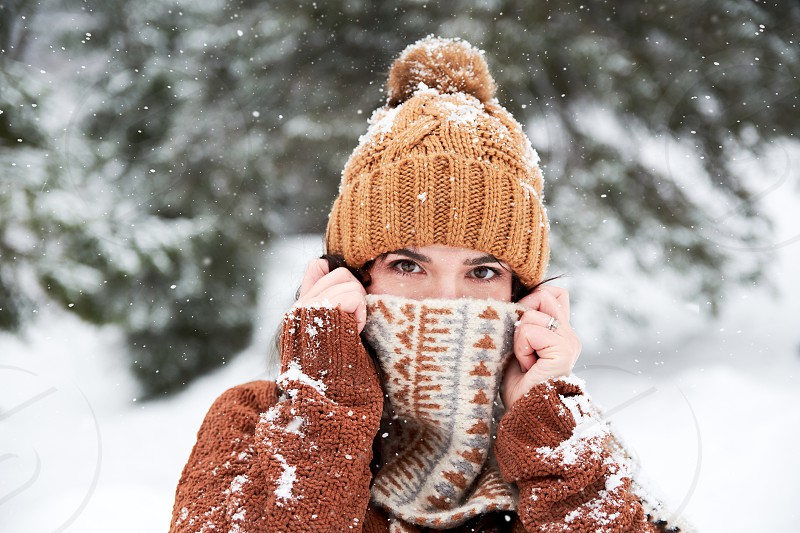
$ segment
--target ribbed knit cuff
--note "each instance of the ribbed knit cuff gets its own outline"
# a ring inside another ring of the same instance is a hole
[[[587,411],[579,407],[581,400],[586,401],[581,380],[573,376],[550,379],[536,385],[506,412],[499,423],[495,448],[495,453],[503,477],[510,482],[528,478],[534,475],[547,475],[551,473],[548,467],[537,460],[537,452],[548,448],[555,449],[573,436],[577,423]],[[572,405],[565,405],[565,400]]]
[[[278,386],[285,390],[289,382],[297,382],[313,387],[322,395],[334,401],[357,406],[382,401],[382,394],[374,364],[364,347],[358,333],[357,323],[354,317],[338,308],[318,307],[296,307],[286,313],[283,319],[281,341],[281,374],[277,380]]]

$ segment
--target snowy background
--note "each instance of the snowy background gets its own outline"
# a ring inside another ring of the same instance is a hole
[[[691,303],[675,300],[666,289],[656,287],[635,296],[629,305],[651,309],[648,326],[632,327],[624,340],[610,345],[591,338],[592,323],[614,317],[598,317],[592,313],[591,294],[572,295],[578,302],[573,314],[576,327],[587,332],[578,372],[631,447],[639,454],[645,474],[675,510],[680,509],[702,532],[795,532],[800,515],[796,500],[800,487],[800,457],[796,452],[800,429],[800,327],[800,279],[796,274],[800,258],[798,196],[788,188],[765,199],[779,218],[776,245],[778,254],[767,276],[777,290],[758,286],[734,291],[724,313],[717,319],[705,319]],[[306,261],[320,252],[319,235],[280,239],[273,244],[261,299],[258,335],[249,349],[229,365],[191,385],[185,392],[168,400],[142,403],[135,398],[136,384],[127,372],[121,335],[112,327],[98,328],[79,321],[62,311],[46,308],[21,336],[0,335],[0,388],[4,395],[0,439],[0,521],[7,532],[130,532],[167,530],[175,486],[204,414],[215,397],[232,385],[273,375],[267,366],[267,353],[280,317],[291,301]],[[569,287],[581,277],[574,273],[559,283]]]
[[[642,471],[673,509],[705,532],[795,532],[800,524],[800,454],[796,452],[800,429],[800,143],[797,139],[800,4],[721,0],[659,4],[496,2],[234,2],[186,0],[24,0],[0,6],[0,532],[160,532],[168,529],[175,486],[208,406],[229,386],[275,375],[268,354],[282,314],[290,306],[307,261],[321,253],[320,235],[284,236],[323,229],[342,165],[383,95],[379,85],[392,58],[404,45],[430,33],[465,37],[485,48],[502,91],[498,96],[526,126],[544,165],[552,232],[554,283],[570,288],[574,325],[585,346],[576,370],[640,460]]]

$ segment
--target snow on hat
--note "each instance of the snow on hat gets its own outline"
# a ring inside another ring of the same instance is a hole
[[[542,202],[543,177],[538,165],[538,157],[518,122],[495,100],[495,84],[481,50],[460,39],[445,39],[429,36],[406,48],[392,65],[387,84],[388,102],[372,114],[368,128],[344,168],[339,193],[330,214],[326,235],[327,253],[342,255],[350,266],[359,267],[381,254],[407,247],[422,247],[435,244],[479,250],[507,263],[528,288],[543,279],[549,256],[547,213]]]

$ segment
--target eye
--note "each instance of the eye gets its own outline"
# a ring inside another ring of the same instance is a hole
[[[396,270],[403,274],[411,274],[423,272],[422,271],[421,267],[413,261],[404,259],[392,262],[391,267]]]
[[[483,281],[492,279],[498,275],[498,273],[495,269],[488,267],[484,266],[480,266],[470,271],[470,277]]]

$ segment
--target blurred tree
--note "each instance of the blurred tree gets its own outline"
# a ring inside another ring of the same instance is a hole
[[[0,162],[3,166],[4,209],[0,213],[2,256],[17,258],[0,267],[0,326],[13,328],[36,285],[86,320],[121,323],[130,336],[135,371],[149,394],[172,390],[230,357],[248,344],[264,246],[270,234],[323,230],[341,170],[372,110],[383,103],[382,83],[391,60],[406,45],[430,33],[463,38],[484,49],[501,90],[497,98],[525,123],[545,165],[556,271],[634,259],[636,269],[654,277],[680,275],[679,293],[717,302],[727,282],[757,279],[766,255],[743,253],[770,238],[770,220],[757,210],[761,184],[743,178],[742,160],[761,161],[784,139],[796,140],[799,5],[795,3],[770,6],[747,0],[680,1],[658,4],[494,1],[432,2],[199,0],[53,0],[40,6],[37,46],[27,55],[51,63],[60,83],[37,97],[70,112],[43,125],[37,121],[26,73],[16,62],[27,22],[20,18],[33,2],[0,3],[14,15],[0,18],[4,89],[0,97]],[[20,285],[21,256],[39,284]],[[38,242],[23,255],[13,242]],[[20,172],[23,160],[39,169]],[[67,149],[52,153],[55,142]]]
[[[83,11],[86,16],[75,18],[58,39],[68,51],[80,41],[89,74],[78,86],[80,95],[66,132],[68,178],[73,189],[80,192],[75,227],[61,237],[59,267],[41,272],[50,294],[84,318],[97,323],[113,322],[123,325],[130,341],[133,371],[140,379],[146,396],[175,389],[205,371],[220,365],[247,346],[252,332],[261,261],[268,236],[264,213],[266,188],[255,158],[259,141],[249,127],[256,114],[248,107],[251,95],[242,92],[240,62],[247,62],[236,31],[226,25],[233,14],[217,3],[194,3],[183,8],[171,2],[134,3],[120,0],[104,2],[63,2],[61,15]],[[93,278],[80,280],[68,272],[92,268]]]
[[[20,326],[24,316],[35,309],[35,296],[30,288],[30,280],[26,275],[37,260],[35,245],[38,236],[38,215],[35,204],[35,198],[45,185],[54,163],[50,156],[50,146],[45,129],[41,121],[41,104],[48,94],[48,89],[36,70],[26,66],[18,60],[25,55],[31,32],[29,22],[36,8],[28,2],[0,2],[0,329],[14,329]]]

